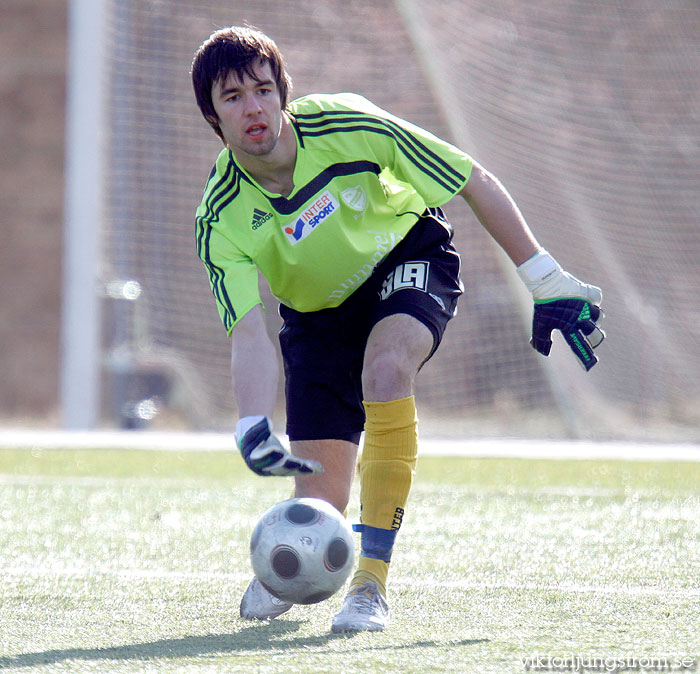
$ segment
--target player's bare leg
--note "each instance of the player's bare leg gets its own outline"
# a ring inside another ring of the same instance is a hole
[[[346,511],[356,468],[358,446],[351,442],[334,439],[318,440],[295,441],[291,443],[291,451],[296,456],[315,460],[320,462],[324,468],[324,473],[317,475],[295,475],[295,496],[319,498],[327,501],[342,513]]]
[[[416,374],[433,347],[433,336],[430,330],[419,320],[407,314],[396,314],[385,318],[375,325],[369,337],[365,352],[362,381],[365,400],[375,402],[392,401],[412,395]]]
[[[417,453],[417,420],[413,395],[413,386],[416,374],[433,347],[433,334],[423,323],[405,313],[384,318],[373,329],[366,348],[363,372],[363,387],[367,419],[365,427],[365,442],[360,466],[362,515],[362,550],[357,571],[341,612],[334,617],[332,632],[382,631],[389,622],[389,611],[386,599],[386,583],[394,538],[400,526],[414,471]]]

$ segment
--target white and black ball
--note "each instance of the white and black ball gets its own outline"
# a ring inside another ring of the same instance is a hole
[[[263,586],[280,599],[298,604],[313,604],[327,599],[342,587],[352,570],[354,559],[354,545],[351,527],[341,513],[326,501],[312,498],[293,498],[277,504],[264,513],[254,528],[250,543],[250,554],[254,573]]]

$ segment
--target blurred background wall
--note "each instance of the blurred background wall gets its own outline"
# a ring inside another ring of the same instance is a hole
[[[0,212],[2,235],[0,246],[0,420],[13,423],[31,421],[44,424],[57,423],[61,286],[61,246],[63,222],[63,177],[66,76],[67,0],[3,0],[0,10]]]

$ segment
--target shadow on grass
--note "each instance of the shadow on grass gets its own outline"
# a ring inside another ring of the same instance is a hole
[[[306,636],[289,639],[279,639],[299,629],[303,621],[277,619],[269,623],[258,623],[234,633],[166,639],[150,642],[137,643],[105,648],[74,648],[50,650],[0,658],[0,670],[58,663],[68,661],[115,661],[146,660],[238,654],[243,655],[254,651],[277,652],[313,647],[321,647],[334,640],[349,639],[352,635],[338,635],[329,633],[316,636]],[[397,645],[383,645],[375,648],[364,642],[357,648],[363,652],[437,646],[453,646],[478,644],[489,640],[485,639],[474,639],[448,642],[419,641]]]

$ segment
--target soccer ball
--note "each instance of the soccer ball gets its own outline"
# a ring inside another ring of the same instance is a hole
[[[351,528],[341,513],[326,501],[312,498],[292,498],[275,505],[262,515],[254,529],[250,543],[250,558],[256,577],[267,590],[280,599],[297,604],[313,604],[327,599],[340,589],[350,574],[354,560],[354,545]]]

